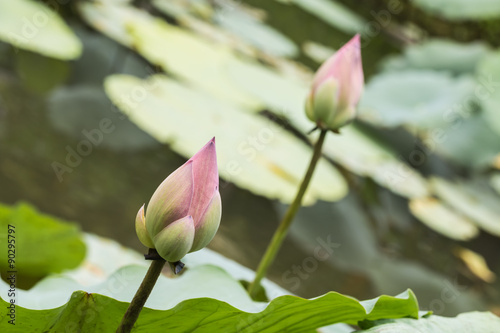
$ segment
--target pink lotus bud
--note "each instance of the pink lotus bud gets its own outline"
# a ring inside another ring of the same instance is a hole
[[[144,206],[140,209],[136,219],[136,231],[140,240],[145,246],[156,249],[160,256],[171,263],[181,259],[188,253],[202,249],[211,241],[218,229],[221,217],[221,199],[218,189],[219,183],[215,145],[215,137],[198,152],[184,164],[168,176],[160,185],[154,193],[147,207],[146,213],[144,216]]]
[[[341,48],[320,67],[316,73],[312,84],[312,88],[306,102],[306,113],[309,119],[315,122],[321,129],[329,129],[336,131],[353,120],[356,114],[356,106],[362,93],[364,76],[362,66],[360,46],[360,36],[357,34],[346,44]]]

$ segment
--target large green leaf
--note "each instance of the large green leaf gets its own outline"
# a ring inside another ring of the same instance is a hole
[[[65,60],[78,58],[82,50],[82,46],[80,41],[57,13],[42,3],[29,0],[22,0],[10,1],[2,0],[0,3],[0,39],[11,44],[16,47],[28,50],[51,57]],[[56,2],[52,2],[52,5],[59,6]]]
[[[243,112],[202,92],[161,75],[153,76],[147,82],[131,76],[117,75],[108,78],[105,83],[105,88],[108,95],[137,125],[161,142],[170,144],[173,149],[187,157],[193,155],[204,141],[216,135],[220,175],[227,181],[233,182],[258,194],[288,202],[292,200],[296,189],[305,171],[312,152],[304,143],[271,121],[253,114]],[[321,160],[313,177],[311,185],[305,195],[304,202],[309,205],[318,199],[330,201],[338,200],[347,193],[347,185],[336,169],[325,160]]]
[[[445,18],[451,20],[478,20],[495,18],[500,16],[500,2],[496,0],[477,0],[473,1],[467,0],[414,0],[412,3],[431,13]]]
[[[242,278],[248,280],[255,274],[250,270],[208,249],[204,249],[185,257],[186,268],[184,273],[176,277],[160,276],[146,305],[144,323],[150,323],[137,331],[159,331],[160,327],[152,323],[160,320],[164,328],[178,328],[177,332],[191,331],[188,325],[199,325],[198,329],[203,332],[226,326],[233,327],[251,325],[251,331],[259,331],[260,325],[280,321],[286,314],[298,318],[293,322],[276,324],[275,332],[289,325],[297,326],[290,331],[308,331],[307,327],[322,326],[343,321],[353,323],[365,319],[373,320],[406,316],[417,317],[418,305],[413,293],[409,290],[396,297],[383,296],[363,302],[332,292],[311,301],[293,296],[283,296],[286,292],[267,280],[263,281],[268,294],[275,300],[270,304],[252,301],[245,290],[238,281]],[[75,270],[47,277],[29,290],[17,290],[17,329],[21,332],[39,332],[52,325],[52,332],[68,324],[72,331],[82,327],[83,332],[91,325],[111,331],[111,327],[116,326],[125,310],[125,302],[131,299],[147,270],[146,261],[136,252],[122,247],[114,241],[87,234],[84,239],[89,249],[84,265]],[[9,300],[7,283],[0,281],[0,294],[3,300]],[[8,327],[4,315],[0,313],[0,329]],[[337,326],[326,332],[346,332],[345,326]],[[298,315],[302,310],[316,318],[304,321],[305,314]],[[207,264],[212,263],[223,266],[226,270]],[[123,267],[127,263],[135,264]],[[88,317],[81,317],[86,312]]]
[[[472,312],[461,314],[454,318],[450,318],[437,316],[431,316],[417,320],[408,319],[384,320],[377,322],[377,326],[366,330],[356,331],[358,333],[387,333],[391,332],[406,333],[481,333],[497,333],[500,326],[500,318],[491,313],[485,312]]]
[[[57,273],[63,270],[78,267],[85,255],[85,245],[82,240],[82,235],[77,225],[67,223],[61,220],[38,212],[31,205],[20,203],[13,207],[0,205],[0,240],[1,244],[7,244],[8,225],[13,226],[15,231],[14,236],[15,244],[15,269],[22,273],[21,278],[32,277],[41,277],[50,273]],[[6,254],[0,260],[0,269],[5,272],[9,266]]]
[[[294,296],[282,296],[274,300],[261,312],[244,312],[224,302],[208,298],[189,299],[180,303],[170,310],[155,310],[148,308],[142,310],[134,332],[164,332],[170,330],[177,332],[225,332],[235,332],[309,332],[320,327],[340,322],[355,324],[363,320],[375,320],[387,318],[418,317],[418,305],[415,297],[411,291],[407,291],[395,297],[383,296],[371,300],[360,302],[353,298],[332,292],[311,301]],[[79,291],[73,293],[68,303],[58,308],[47,310],[31,310],[17,305],[16,312],[17,320],[15,328],[16,332],[65,331],[82,331],[107,332],[115,330],[129,304],[98,294]],[[0,327],[12,329],[8,324],[5,311],[0,314]],[[3,308],[8,304],[2,299],[0,303]],[[174,290],[170,289],[164,291],[166,295]]]

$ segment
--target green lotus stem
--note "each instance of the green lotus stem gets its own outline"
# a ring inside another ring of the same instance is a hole
[[[127,310],[116,332],[119,333],[128,333],[132,331],[133,326],[137,320],[141,311],[149,296],[166,262],[162,257],[158,259],[152,260],[151,264],[141,284]]]
[[[260,262],[253,282],[248,285],[248,292],[251,297],[255,298],[259,286],[262,279],[266,274],[269,267],[274,260],[279,250],[291,224],[297,212],[301,205],[303,197],[308,187],[318,161],[321,156],[322,148],[328,130],[322,129],[320,133],[320,136],[315,145],[313,154],[309,166],[296,195],[293,202],[289,207],[279,225],[270,243],[267,248],[265,253]]]

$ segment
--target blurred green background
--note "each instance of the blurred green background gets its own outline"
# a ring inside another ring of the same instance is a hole
[[[133,1],[0,1],[0,202],[11,205],[24,200],[41,211],[80,224],[84,231],[115,239],[124,245],[144,251],[134,232],[134,216],[164,178],[215,135],[218,148],[223,214],[220,230],[209,247],[254,270],[307,165],[315,135],[305,135],[313,127],[302,113],[304,98],[315,68],[356,33],[361,33],[366,87],[359,109],[359,119],[338,136],[331,134],[305,203],[268,277],[299,296],[314,297],[333,290],[365,300],[383,293],[394,295],[409,287],[415,291],[423,308],[445,316],[473,310],[489,310],[500,314],[500,260],[500,114],[500,6],[497,1],[399,1],[395,0],[337,1],[322,0],[258,1],[210,0]],[[318,248],[329,249],[327,258],[318,257]],[[26,277],[25,287],[34,282]]]

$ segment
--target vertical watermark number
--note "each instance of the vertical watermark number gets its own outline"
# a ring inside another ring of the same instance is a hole
[[[16,315],[16,279],[17,275],[16,264],[16,241],[15,232],[16,234],[15,226],[9,224],[7,227],[7,257],[8,267],[7,276],[8,274],[7,280],[9,284],[8,296],[10,304],[7,307],[7,316],[11,319],[7,321],[10,324],[15,325]]]

